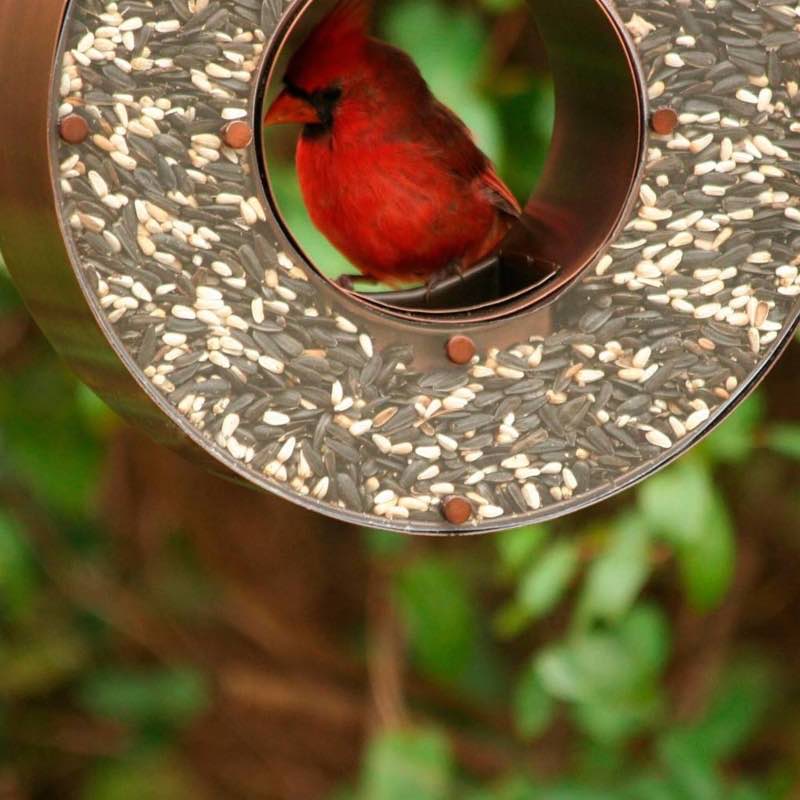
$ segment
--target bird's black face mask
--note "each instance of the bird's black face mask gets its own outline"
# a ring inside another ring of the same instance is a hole
[[[287,92],[291,95],[306,102],[314,108],[319,119],[319,123],[307,123],[303,130],[303,136],[307,138],[314,138],[330,132],[333,125],[335,109],[342,95],[342,89],[337,86],[332,86],[309,93],[287,80],[285,83]]]

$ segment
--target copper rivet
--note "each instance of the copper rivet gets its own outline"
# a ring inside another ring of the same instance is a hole
[[[443,513],[448,522],[455,525],[461,525],[467,522],[472,516],[472,505],[467,499],[457,496],[450,496],[443,501],[442,508]]]
[[[89,126],[86,120],[81,116],[77,114],[69,114],[60,120],[58,128],[61,139],[66,142],[72,144],[79,144],[85,141],[89,133]]]
[[[248,146],[253,140],[253,133],[249,124],[240,120],[231,122],[226,125],[223,131],[223,139],[225,144],[232,149],[242,149]]]
[[[654,132],[660,135],[668,135],[672,133],[678,124],[678,116],[675,110],[671,108],[666,107],[656,110],[651,117],[651,127]]]
[[[457,364],[465,364],[469,363],[476,353],[476,348],[474,342],[470,337],[462,335],[454,335],[448,341],[446,347],[447,356],[453,362]]]

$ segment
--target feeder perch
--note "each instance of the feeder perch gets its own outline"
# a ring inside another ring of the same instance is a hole
[[[306,2],[224,0],[132,3],[95,0],[4,0],[0,55],[0,246],[15,282],[42,330],[79,376],[124,416],[213,469],[319,512],[353,523],[417,533],[475,533],[547,520],[612,496],[676,458],[727,416],[761,379],[790,340],[800,315],[800,136],[795,118],[800,98],[800,32],[785,6],[690,0],[535,0],[530,7],[546,47],[557,94],[555,133],[544,175],[499,251],[473,270],[426,290],[366,293],[341,289],[310,264],[276,207],[264,162],[260,125],[264,96],[290,35],[312,6]]]

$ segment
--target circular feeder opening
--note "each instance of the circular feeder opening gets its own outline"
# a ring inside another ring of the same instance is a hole
[[[644,145],[645,92],[622,25],[603,0],[531,0],[512,17],[484,20],[470,5],[434,7],[430,27],[413,20],[413,4],[396,0],[379,4],[371,13],[370,35],[410,51],[435,95],[470,126],[478,144],[491,157],[492,136],[506,156],[494,164],[500,179],[514,195],[521,211],[512,217],[501,199],[503,230],[489,250],[467,265],[447,264],[433,273],[398,282],[367,282],[312,223],[297,178],[295,154],[298,137],[319,135],[318,124],[264,125],[259,140],[267,197],[284,234],[317,272],[333,286],[380,310],[403,317],[459,322],[503,317],[552,298],[578,276],[616,233],[635,196]],[[295,8],[270,42],[260,88],[263,119],[280,93],[286,90],[295,97],[304,93],[286,73],[290,62],[315,29],[336,7],[336,3],[312,0]],[[434,30],[443,20],[452,25],[453,39],[463,34],[463,25],[474,31],[472,70],[462,64],[458,74],[443,75],[437,69],[447,47],[458,46]],[[501,94],[503,112],[482,126],[469,101],[482,91]],[[334,109],[339,78],[334,77],[330,89]],[[324,136],[335,136],[336,110]],[[460,223],[468,230],[474,220],[465,214]],[[502,76],[501,85],[493,85],[487,75]],[[437,89],[450,83],[450,97]]]

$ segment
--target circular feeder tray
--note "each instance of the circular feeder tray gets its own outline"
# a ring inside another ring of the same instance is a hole
[[[800,32],[785,6],[690,0],[536,0],[530,7],[547,49],[558,97],[555,132],[548,164],[522,218],[490,260],[434,289],[364,295],[336,287],[306,260],[275,206],[260,149],[263,97],[288,37],[311,6],[270,0],[148,0],[7,0],[0,51],[0,247],[35,319],[76,372],[122,414],[220,472],[348,522],[417,533],[475,533],[546,520],[614,495],[674,459],[727,415],[762,377],[789,341],[800,316],[800,137],[794,117],[800,100]]]

